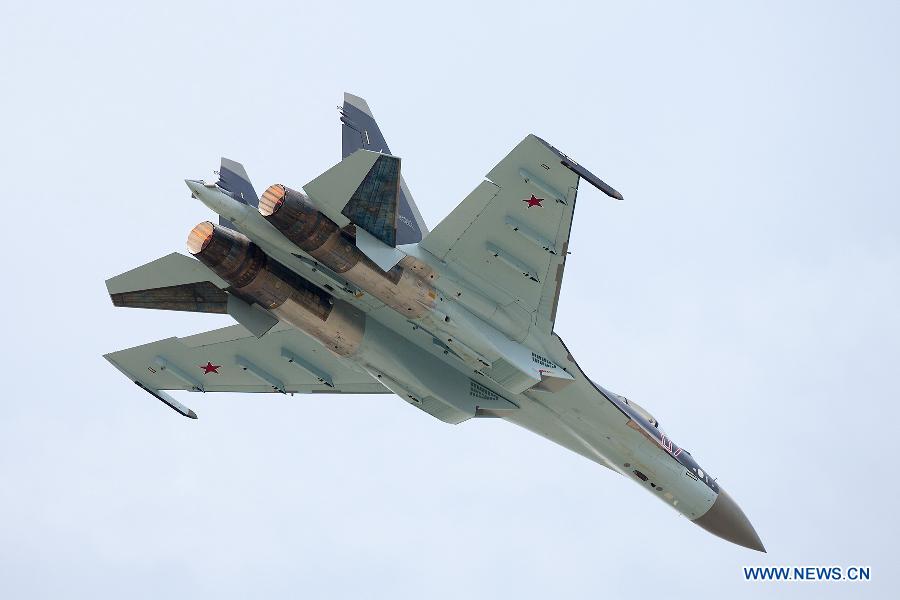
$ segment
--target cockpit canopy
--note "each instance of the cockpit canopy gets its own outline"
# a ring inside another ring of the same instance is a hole
[[[643,417],[654,427],[661,430],[658,420],[644,408],[635,402],[623,396],[616,394],[623,402],[631,407],[639,414]]]

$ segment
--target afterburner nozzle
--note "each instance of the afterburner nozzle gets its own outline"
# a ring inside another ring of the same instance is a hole
[[[283,204],[286,191],[285,185],[275,184],[267,188],[260,199],[258,207],[259,212],[265,217],[269,217],[279,210]]]
[[[268,311],[278,319],[290,324],[325,344],[331,351],[341,356],[348,356],[357,351],[363,337],[365,315],[345,302],[338,302],[330,295],[277,261],[269,258],[262,249],[241,233],[206,221],[195,226],[188,236],[187,245],[189,252],[231,286],[227,291],[248,304],[255,304]]]
[[[205,221],[194,227],[188,236],[187,245],[188,250],[192,255],[226,281],[238,289],[250,283],[265,266],[267,261],[267,255],[244,235],[227,228]]]
[[[214,226],[210,221],[205,221],[195,226],[189,234],[187,242],[188,251],[195,256],[203,251],[213,238]]]
[[[283,234],[292,244],[353,285],[377,298],[401,314],[407,319],[419,318],[434,307],[438,292],[412,268],[405,269],[400,263],[387,271],[381,268],[356,245],[354,228],[343,228],[318,208],[314,202],[302,192],[277,184],[267,188],[260,199],[258,210],[265,220]]]
[[[303,192],[297,191],[279,184],[268,187],[260,199],[258,210],[261,215],[292,242],[304,251],[311,253],[323,246],[329,238],[339,232],[338,225],[318,209]],[[344,243],[349,246],[342,254],[352,254],[355,248],[351,243]]]

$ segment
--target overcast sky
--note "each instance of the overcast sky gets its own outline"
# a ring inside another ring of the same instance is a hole
[[[0,158],[6,207],[0,455],[0,594],[5,598],[369,598],[599,598],[888,597],[898,589],[896,434],[900,345],[900,92],[898,4],[866,2],[646,3],[414,3],[405,9],[386,2],[235,2],[130,4],[8,2],[0,4]],[[584,185],[579,198],[556,329],[592,379],[646,406],[744,508],[770,551],[765,556],[724,542],[695,526],[633,483],[542,438],[495,419],[446,426],[394,397],[179,395],[201,418],[186,420],[138,389],[100,357],[105,352],[230,324],[226,317],[112,308],[103,280],[175,250],[183,251],[188,230],[211,213],[190,197],[183,178],[210,178],[222,155],[244,162],[259,191],[276,181],[298,187],[341,159],[337,104],[346,90],[368,99],[428,224],[434,227],[526,133],[536,132],[624,193],[621,204]],[[742,565],[871,565],[869,583],[745,583]]]

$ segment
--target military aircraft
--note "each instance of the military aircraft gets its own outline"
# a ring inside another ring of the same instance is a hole
[[[196,414],[165,391],[213,392],[367,394],[393,393],[418,409],[446,423],[457,424],[473,418],[501,418],[532,431],[629,478],[699,526],[735,544],[765,552],[763,544],[741,509],[687,451],[675,444],[652,415],[636,403],[597,384],[587,377],[554,329],[577,191],[581,179],[619,201],[623,196],[584,167],[539,137],[528,134],[442,222],[429,232],[401,174],[401,160],[391,153],[366,101],[347,93],[341,109],[343,160],[298,190],[275,183],[258,196],[242,164],[223,158],[215,181],[185,180],[192,195],[219,216],[218,223],[202,222],[191,230],[186,244],[191,257],[175,252],[106,281],[114,306],[229,314],[238,324],[182,338],[170,338],[109,354],[104,357],[141,388],[184,416],[196,419]]]

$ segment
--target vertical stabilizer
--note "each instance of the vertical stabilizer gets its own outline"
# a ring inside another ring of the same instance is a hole
[[[254,207],[258,207],[259,199],[243,165],[230,159],[222,157],[219,171],[217,185],[229,193],[237,200]],[[237,228],[230,220],[220,216],[220,225],[236,230]]]
[[[345,92],[343,106],[341,110],[342,134],[342,157],[346,158],[358,150],[362,149],[387,154],[392,154],[368,105],[364,99]],[[419,242],[429,232],[401,174],[400,180],[399,203],[397,218],[397,232],[396,243],[399,245]]]

